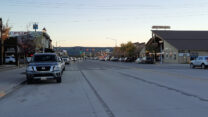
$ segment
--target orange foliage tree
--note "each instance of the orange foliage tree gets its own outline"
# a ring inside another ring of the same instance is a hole
[[[11,29],[11,28],[8,24],[8,19],[5,25],[3,25],[2,30],[2,39],[5,40],[9,37],[9,32]]]

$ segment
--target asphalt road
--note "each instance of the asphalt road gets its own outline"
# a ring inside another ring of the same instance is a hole
[[[4,98],[0,100],[0,117],[77,117],[207,117],[208,113],[208,95],[207,91],[208,87],[208,70],[196,69],[191,69],[186,65],[141,65],[130,63],[109,62],[95,61],[87,60],[89,61],[79,61],[68,66],[67,67],[63,75],[63,81],[60,85],[53,81],[46,81],[28,85],[26,84]]]

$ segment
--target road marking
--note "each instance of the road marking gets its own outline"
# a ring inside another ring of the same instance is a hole
[[[114,113],[113,113],[109,107],[98,93],[94,87],[91,83],[87,78],[83,72],[81,71],[80,71],[83,77],[86,81],[90,87],[93,91],[95,95],[98,99],[102,105],[105,111],[109,117],[115,117]]]
[[[175,91],[176,92],[186,96],[195,98],[200,100],[201,101],[208,102],[208,99],[206,98],[201,97],[197,95],[183,91],[172,87],[170,87],[166,85],[165,85],[155,82],[147,80],[144,79],[139,77],[128,74],[121,72],[117,72],[120,73],[122,75],[135,79],[151,85],[155,85],[155,86],[167,89],[171,91]]]
[[[140,68],[134,68],[138,70],[143,70],[145,72],[152,72],[153,73],[164,74],[172,76],[176,76],[178,79],[179,77],[185,79],[189,79],[203,81],[208,81],[208,79],[198,78],[186,75],[177,73],[164,72],[162,71],[155,70]]]
[[[164,74],[177,77],[178,79],[179,77],[185,79],[189,79],[201,81],[208,81],[208,79],[200,78],[198,76],[198,78],[191,76],[177,73],[173,73],[160,71],[156,70],[149,69],[145,69],[140,67],[138,68],[139,67],[129,66],[125,66],[115,65],[107,64],[110,66],[115,67],[119,67],[125,69],[133,69],[142,70],[146,72],[150,72],[155,73]]]

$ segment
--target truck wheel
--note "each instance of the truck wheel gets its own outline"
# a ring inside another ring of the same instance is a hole
[[[27,84],[32,84],[33,82],[34,81],[30,78],[27,78]]]
[[[62,78],[60,77],[59,77],[56,79],[57,83],[61,83],[62,82]]]
[[[195,67],[191,62],[190,67],[191,68],[195,68]]]
[[[204,63],[201,65],[202,70],[203,69],[206,69],[206,67]]]

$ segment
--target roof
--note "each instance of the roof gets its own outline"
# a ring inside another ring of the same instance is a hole
[[[178,49],[183,50],[208,50],[208,31],[183,31],[167,30],[152,30],[153,33],[158,37],[166,41]]]

